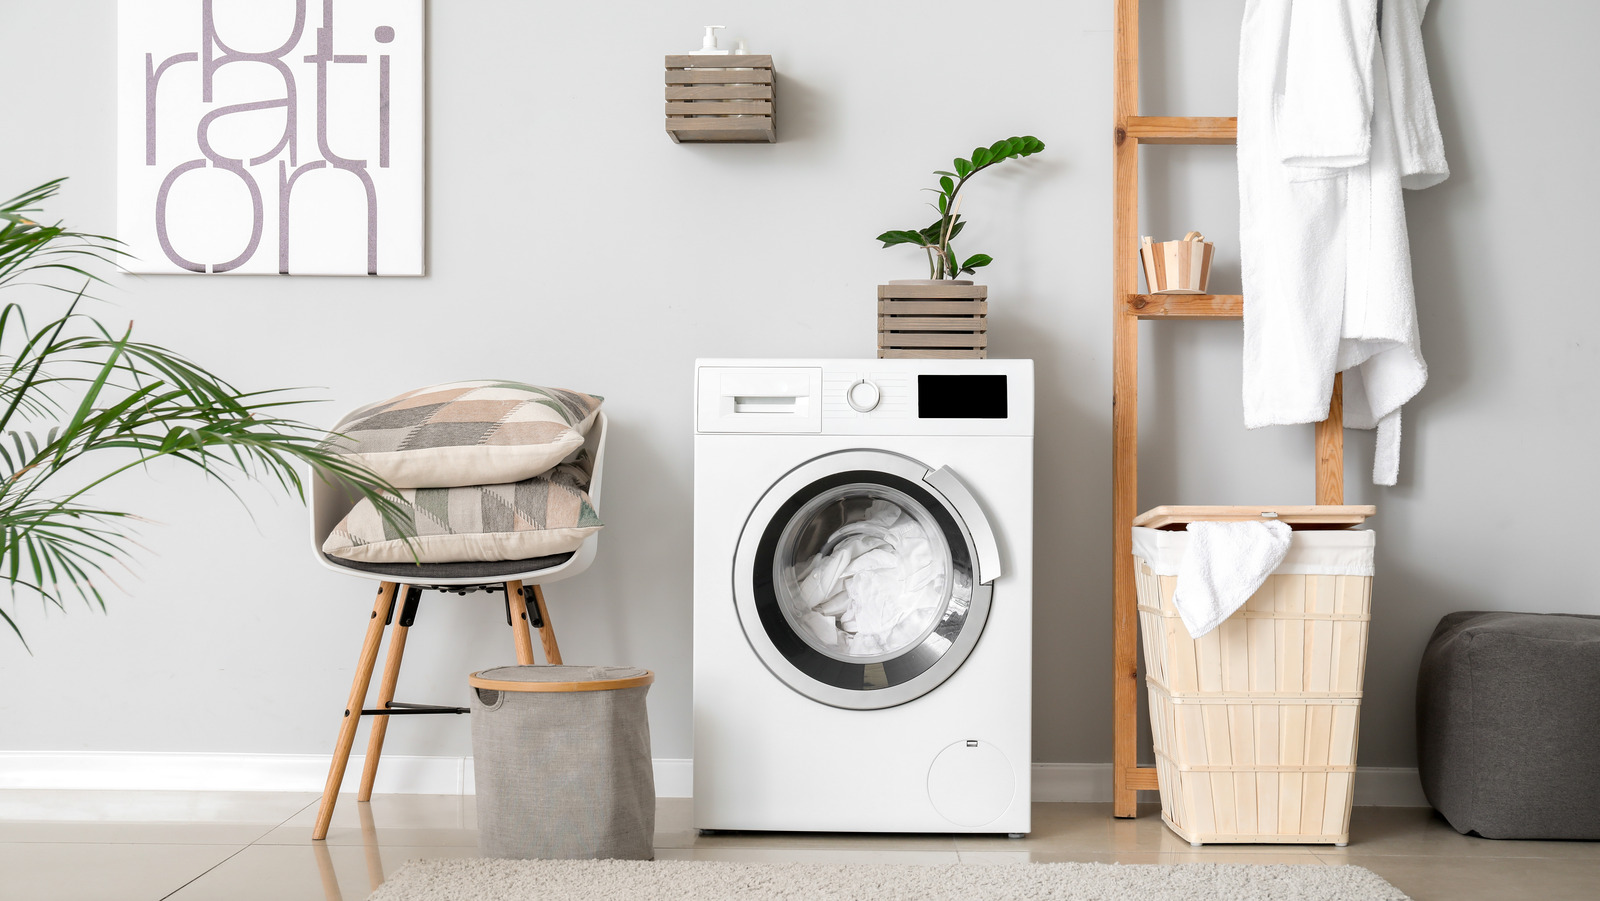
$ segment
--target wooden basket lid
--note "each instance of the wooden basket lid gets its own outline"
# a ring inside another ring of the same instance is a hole
[[[513,692],[576,692],[618,690],[650,685],[655,677],[652,671],[635,667],[557,665],[529,665],[501,667],[469,674],[469,683],[473,688]]]
[[[1362,524],[1366,518],[1376,514],[1374,505],[1286,505],[1192,506],[1165,505],[1152,508],[1133,519],[1133,526],[1167,530],[1183,530],[1189,522],[1202,521],[1236,522],[1241,521],[1274,520],[1286,523],[1294,529],[1343,529]]]

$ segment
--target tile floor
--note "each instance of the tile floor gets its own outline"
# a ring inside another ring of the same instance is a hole
[[[0,899],[36,901],[210,901],[277,901],[362,899],[408,859],[475,855],[475,810],[472,796],[388,795],[364,805],[342,798],[326,843],[309,841],[317,796],[295,793],[0,791]],[[1164,828],[1153,806],[1135,820],[1114,820],[1105,804],[1036,803],[1033,832],[1025,839],[905,835],[741,834],[698,836],[691,825],[691,801],[662,798],[658,810],[658,858],[747,861],[888,862],[915,864],[1086,861],[1133,863],[1213,862],[1325,864],[1352,863],[1370,868],[1419,901],[1533,898],[1548,901],[1600,899],[1600,843],[1492,841],[1461,836],[1426,808],[1356,808],[1350,847],[1255,845],[1193,849]]]

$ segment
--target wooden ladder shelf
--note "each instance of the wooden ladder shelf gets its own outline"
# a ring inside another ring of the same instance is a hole
[[[1114,322],[1113,421],[1114,591],[1113,698],[1114,720],[1113,774],[1114,816],[1135,817],[1138,790],[1158,790],[1156,768],[1137,766],[1138,619],[1131,532],[1138,509],[1138,320],[1242,319],[1243,299],[1240,295],[1151,295],[1138,293],[1138,148],[1143,144],[1234,145],[1237,120],[1231,117],[1172,117],[1139,115],[1139,0],[1115,0],[1113,282]],[[1343,504],[1342,378],[1335,377],[1328,419],[1316,425],[1316,504]]]

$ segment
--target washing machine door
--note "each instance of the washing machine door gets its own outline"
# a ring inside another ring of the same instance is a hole
[[[994,581],[1001,573],[994,532],[970,492],[948,468],[934,470],[908,457],[884,451],[850,450],[822,455],[790,471],[767,491],[746,521],[734,558],[734,593],[739,619],[752,648],[774,675],[803,696],[837,707],[870,710],[904,704],[936,688],[959,668],[976,645],[990,611]]]

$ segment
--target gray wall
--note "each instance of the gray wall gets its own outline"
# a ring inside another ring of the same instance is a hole
[[[466,377],[505,376],[604,393],[613,422],[601,557],[588,576],[551,588],[550,601],[570,659],[645,664],[661,674],[650,699],[657,757],[690,755],[690,374],[694,356],[867,356],[873,352],[873,285],[923,273],[915,253],[877,248],[872,235],[927,219],[918,190],[954,154],[1012,133],[1035,133],[1050,145],[1040,158],[987,173],[967,197],[968,252],[989,251],[994,353],[1038,361],[1036,759],[1085,762],[1109,760],[1110,330],[1109,275],[1111,8],[1110,0],[741,4],[451,2],[431,5],[430,277],[419,279],[119,277],[100,312],[252,386],[321,385],[317,421],[407,387]],[[1599,310],[1592,284],[1569,285],[1551,263],[1561,237],[1587,235],[1599,185],[1595,166],[1558,163],[1596,145],[1598,122],[1573,96],[1600,79],[1591,39],[1600,11],[1577,1],[1516,15],[1501,5],[1440,0],[1424,28],[1453,178],[1409,199],[1422,331],[1433,382],[1409,408],[1401,485],[1381,492],[1368,485],[1370,435],[1349,436],[1350,501],[1379,504],[1380,558],[1361,757],[1364,765],[1412,766],[1411,693],[1420,649],[1440,615],[1461,608],[1598,611],[1582,559],[1550,542],[1547,527],[1600,501],[1592,465]],[[309,555],[301,506],[250,487],[248,511],[189,472],[159,465],[105,495],[158,521],[142,533],[149,550],[107,615],[17,606],[35,656],[0,635],[0,749],[327,752],[369,606],[369,585],[323,571]],[[113,3],[4,1],[0,29],[9,74],[29,87],[0,94],[0,194],[70,174],[54,213],[85,229],[114,229]],[[1310,427],[1248,433],[1240,427],[1238,325],[1193,323],[1146,328],[1142,504],[1311,501]],[[674,146],[662,132],[661,54],[694,47],[703,21],[725,22],[778,62],[781,143],[774,146]],[[1230,115],[1239,1],[1148,0],[1145,113]],[[1146,150],[1144,233],[1175,235],[1198,226],[1220,242],[1216,291],[1238,290],[1232,153],[1227,147]],[[506,660],[510,642],[497,610],[480,596],[426,601],[400,690],[410,700],[462,701],[464,671]],[[468,754],[466,722],[433,720],[392,730],[392,754]]]

